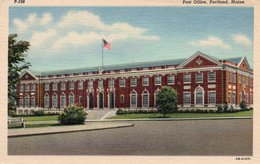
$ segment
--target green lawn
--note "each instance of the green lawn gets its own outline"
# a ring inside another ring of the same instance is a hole
[[[44,127],[57,126],[62,126],[58,123],[52,123],[48,124],[25,124],[25,128],[37,128]]]
[[[175,113],[167,114],[166,117],[169,118],[191,118],[208,117],[240,117],[249,116],[253,116],[253,110],[249,110],[251,111],[243,111],[235,113]],[[159,113],[154,113],[150,114],[126,114],[114,116],[109,119],[133,119],[150,118],[163,118],[163,115]]]
[[[23,117],[23,118],[25,122],[34,121],[58,121],[58,116],[57,115],[53,115],[51,116],[33,116]]]

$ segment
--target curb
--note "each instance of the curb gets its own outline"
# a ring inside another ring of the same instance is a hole
[[[201,117],[199,118],[159,118],[143,119],[112,119],[96,120],[87,120],[84,122],[108,122],[125,121],[180,121],[197,120],[218,120],[235,119],[253,119],[253,117]]]
[[[9,136],[8,134],[8,138],[24,137],[30,136],[45,135],[53,134],[66,133],[77,132],[90,131],[101,130],[110,129],[114,129],[128,127],[132,127],[135,125],[132,123],[128,125],[117,126],[111,127],[97,128],[87,129],[73,130],[63,131],[49,132],[37,133],[23,134],[11,135]]]

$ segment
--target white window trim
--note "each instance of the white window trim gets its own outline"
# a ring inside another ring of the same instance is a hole
[[[134,90],[133,89],[130,93],[130,108],[137,108],[138,106],[137,98],[138,96],[137,92]],[[134,92],[136,96],[135,100],[136,104],[136,106],[132,106],[132,98],[133,92]]]
[[[216,96],[216,91],[208,91],[208,104],[210,105],[214,105],[215,107],[216,103],[216,98],[217,94]],[[210,98],[209,96],[210,94],[211,93],[215,93],[215,103],[210,103],[210,100],[209,102]]]
[[[156,103],[157,93],[158,95],[161,90],[157,88],[157,89],[154,93],[154,106],[155,108],[157,104]]]
[[[133,87],[137,86],[137,78],[135,76],[134,78],[130,78],[130,86]],[[132,84],[132,79],[135,79],[135,84]]]
[[[104,81],[103,80],[100,80],[98,81],[98,88],[104,88]],[[101,82],[103,82],[101,83]],[[102,85],[101,84],[102,84]]]
[[[122,87],[120,88],[127,86],[125,84],[126,80],[124,79],[119,79],[119,87]],[[120,81],[122,81],[120,80],[124,81],[123,84],[125,85],[121,85]]]
[[[162,76],[158,75],[154,77],[154,82],[155,86],[159,86],[162,85]],[[160,83],[157,84],[156,82],[158,81],[156,80],[159,76],[160,80]]]
[[[203,87],[199,86],[195,88],[194,93],[194,106],[197,107],[204,107],[204,106],[205,100],[204,102],[205,95],[205,91]],[[201,88],[202,90],[202,104],[197,105],[196,102],[196,97],[197,89],[198,89]]]
[[[167,84],[170,85],[174,85],[175,83],[175,76],[173,75],[168,75],[167,78]],[[171,77],[173,78],[173,82],[171,83],[170,84],[168,78]]]
[[[70,107],[71,105],[75,105],[75,96],[73,92],[72,91],[69,95],[69,103]],[[73,97],[73,103],[71,103],[71,97]]]
[[[208,81],[209,83],[216,82],[216,72],[208,72]],[[210,78],[209,74],[211,73],[214,73],[215,77],[214,80],[210,80],[209,76]]]
[[[35,88],[36,86],[34,82],[31,86],[31,91],[35,91]],[[33,86],[34,86],[34,87],[33,88]]]
[[[66,90],[66,82],[62,82],[61,85],[61,90]]]
[[[45,83],[44,89],[45,91],[49,91],[49,87],[50,87],[49,83]],[[48,86],[48,87],[47,88],[47,86]]]
[[[142,93],[142,107],[144,108],[149,108],[150,106],[150,94],[148,90],[146,88]],[[144,106],[144,94],[145,96],[144,92],[147,92],[148,100],[148,102],[147,107]]]
[[[52,108],[57,108],[58,106],[58,96],[55,92],[52,96]],[[54,106],[55,102],[54,104],[54,97],[56,97],[56,106]]]
[[[94,83],[91,79],[89,82],[88,80],[88,89],[92,89],[94,87]],[[91,85],[90,86],[90,84],[91,84]]]
[[[82,81],[78,81],[78,90],[83,90],[84,82]]]
[[[75,89],[75,85],[74,81],[70,81],[72,82],[69,82],[69,90],[74,90]]]
[[[65,108],[66,106],[66,94],[64,93],[63,92],[60,96],[60,106],[61,108]],[[62,99],[63,95],[65,97],[64,106],[62,106],[63,104],[62,103]]]
[[[184,91],[183,94],[183,103],[184,107],[190,107],[191,105],[191,91]],[[185,100],[184,93],[189,93],[190,95],[190,103],[185,103]]]
[[[120,97],[120,103],[124,103],[125,101],[124,94],[121,94]],[[123,102],[121,101],[122,99],[123,97]]]
[[[191,73],[187,73],[189,74],[183,74],[183,82],[185,84],[190,84],[191,82]],[[189,75],[189,80],[190,78],[189,82],[186,82],[184,79],[185,79],[185,75]]]
[[[195,76],[195,83],[203,83],[203,80],[204,76],[203,72],[198,72],[200,73],[196,73]],[[200,74],[202,75],[202,79],[201,77],[202,81],[197,81],[197,75]]]
[[[50,106],[50,97],[48,93],[47,92],[44,96],[44,108],[49,108]],[[47,103],[45,102],[48,102],[48,106]],[[45,98],[48,97],[48,99]],[[48,101],[46,101],[46,100],[47,100]]]
[[[149,86],[149,77],[143,77],[142,80],[142,86]],[[147,84],[144,84],[144,80],[145,78],[148,79],[147,82]]]

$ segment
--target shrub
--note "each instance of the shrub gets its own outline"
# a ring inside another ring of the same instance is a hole
[[[12,117],[16,115],[16,114],[15,110],[8,110],[8,116],[12,116]]]
[[[58,116],[58,121],[59,119],[60,124],[65,125],[71,125],[80,124],[84,124],[87,114],[85,110],[84,111],[83,107],[74,106],[71,106],[67,107],[63,113]]]
[[[124,111],[122,109],[118,109],[116,112],[116,115],[120,115],[124,114]]]
[[[222,113],[223,112],[223,108],[222,105],[219,105],[217,108],[217,113]]]
[[[45,114],[43,110],[39,110],[37,111],[33,111],[33,115],[36,116],[44,116]]]
[[[242,110],[246,110],[247,106],[245,101],[243,99],[240,104],[241,111]]]
[[[224,107],[224,112],[228,112],[229,106],[228,108],[228,104],[229,103],[225,102],[224,106],[223,109]]]

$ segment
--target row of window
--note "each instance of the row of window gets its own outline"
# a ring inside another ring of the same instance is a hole
[[[253,85],[253,79],[249,77],[241,75],[238,76],[241,78],[238,78],[238,82],[239,84],[243,84],[248,85],[252,87]],[[238,75],[234,74],[236,73],[228,72],[228,79],[229,83],[236,83],[237,78],[236,76]]]
[[[204,104],[204,97],[203,93],[204,94],[202,90],[197,90],[195,93],[194,98],[195,96],[195,103],[198,104]],[[214,91],[209,91],[208,94],[208,104],[216,104],[216,92]],[[191,92],[184,92],[183,95],[183,103],[186,104],[191,104]]]
[[[20,91],[23,92],[25,88],[25,91],[35,91],[35,84],[30,84],[32,85],[28,84],[22,85],[21,83],[20,87]],[[31,87],[31,88],[30,89],[30,87]]]
[[[198,83],[203,83],[203,74],[204,76],[203,72],[199,72],[201,73],[196,73],[195,76],[195,82]],[[208,72],[208,82],[216,82],[216,72]],[[184,74],[184,75],[183,79],[184,83],[191,83],[191,74]]]

